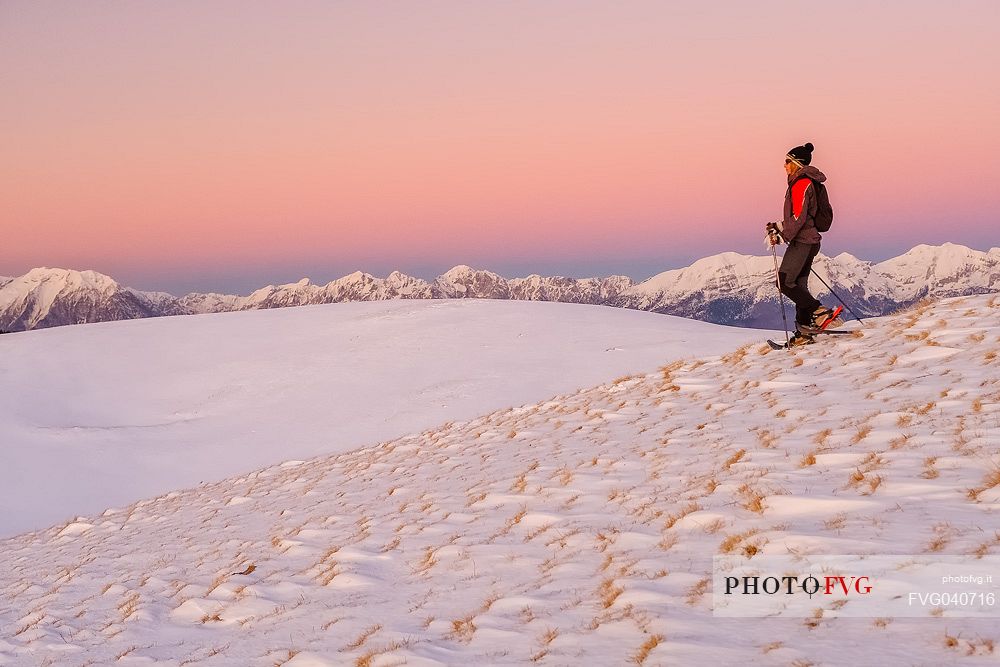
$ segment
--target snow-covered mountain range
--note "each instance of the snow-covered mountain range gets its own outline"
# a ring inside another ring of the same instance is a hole
[[[666,271],[639,283],[626,276],[581,279],[533,275],[509,279],[492,272],[460,264],[430,282],[395,271],[382,278],[358,271],[320,286],[305,279],[295,283],[264,287],[247,296],[193,293],[178,298],[162,292],[144,292],[125,287],[107,276],[91,271],[39,268],[13,279],[0,278],[0,330],[16,331],[69,324],[171,315],[248,310],[351,301],[371,301],[396,299],[479,298],[570,302],[614,306],[684,316],[716,323],[761,327],[782,326],[773,281],[773,258],[727,252],[696,261],[686,268]],[[940,246],[919,245],[902,255],[879,263],[863,261],[845,252],[834,257],[819,256],[815,267],[819,275],[861,316],[885,314],[928,297],[947,297],[1000,291],[1000,247],[984,252],[948,242]],[[813,277],[813,291],[821,298],[829,291]]]

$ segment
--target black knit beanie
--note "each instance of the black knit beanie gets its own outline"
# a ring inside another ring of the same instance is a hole
[[[810,143],[806,143],[805,145],[796,147],[787,152],[787,156],[794,159],[803,165],[809,165],[811,161],[811,157],[814,146]]]

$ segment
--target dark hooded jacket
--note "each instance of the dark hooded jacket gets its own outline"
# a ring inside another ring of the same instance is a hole
[[[815,227],[814,221],[817,210],[817,201],[815,189],[812,185],[812,181],[823,183],[827,177],[814,166],[808,165],[801,168],[788,177],[788,188],[785,196],[783,226],[782,235],[787,242],[796,241],[803,243],[814,244],[820,243],[822,237]]]

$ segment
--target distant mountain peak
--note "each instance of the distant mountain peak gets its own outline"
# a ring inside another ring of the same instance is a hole
[[[461,281],[471,279],[477,277],[488,277],[492,279],[502,278],[501,276],[491,271],[483,269],[475,269],[467,265],[462,264],[453,267],[439,277],[451,281]]]
[[[13,330],[39,328],[68,324],[139,318],[159,314],[150,296],[121,286],[109,276],[90,270],[80,271],[59,268],[39,267],[0,285],[0,330]]]
[[[118,283],[110,276],[91,270],[84,270],[80,271],[71,269],[40,267],[31,270],[22,276],[15,278],[15,280],[21,280],[25,284],[36,284],[40,283],[61,284],[66,287],[73,288],[100,289],[100,290],[115,289],[119,287]]]
[[[355,282],[369,280],[373,278],[372,274],[358,270],[346,275],[334,282],[340,281],[349,282]]]

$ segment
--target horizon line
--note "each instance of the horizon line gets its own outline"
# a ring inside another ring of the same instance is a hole
[[[253,289],[247,294],[211,291],[190,291],[180,294],[157,289],[138,289],[121,282],[110,274],[94,269],[77,269],[60,267],[37,266],[17,276],[0,276],[9,282],[25,276],[34,271],[64,271],[72,273],[93,273],[111,280],[122,287],[145,293],[167,294],[173,298],[180,298],[193,294],[215,294],[226,296],[246,297],[261,289],[269,287],[283,287],[298,284],[304,281],[313,286],[324,287],[341,279],[357,274],[383,280],[396,273],[406,277],[418,279],[429,284],[455,269],[462,268],[491,273],[507,280],[527,279],[532,277],[563,278],[574,280],[603,280],[614,277],[625,277],[638,285],[668,272],[686,269],[703,260],[730,254],[746,257],[766,257],[766,255],[754,255],[731,250],[727,250],[698,258],[682,266],[667,268],[640,279],[621,273],[614,273],[576,277],[554,273],[533,273],[509,276],[491,269],[463,263],[455,264],[448,269],[429,278],[395,269],[383,275],[359,269],[345,273],[329,281],[317,283],[307,276],[288,282],[271,282]],[[820,256],[833,259],[845,255],[869,264],[885,262],[903,256],[921,247],[940,248],[952,246],[987,255],[994,251],[1000,252],[1000,246],[993,246],[985,250],[962,244],[948,241],[940,244],[919,243],[901,253],[879,261],[862,259],[856,255],[847,251],[842,251],[833,256],[820,252]]]

